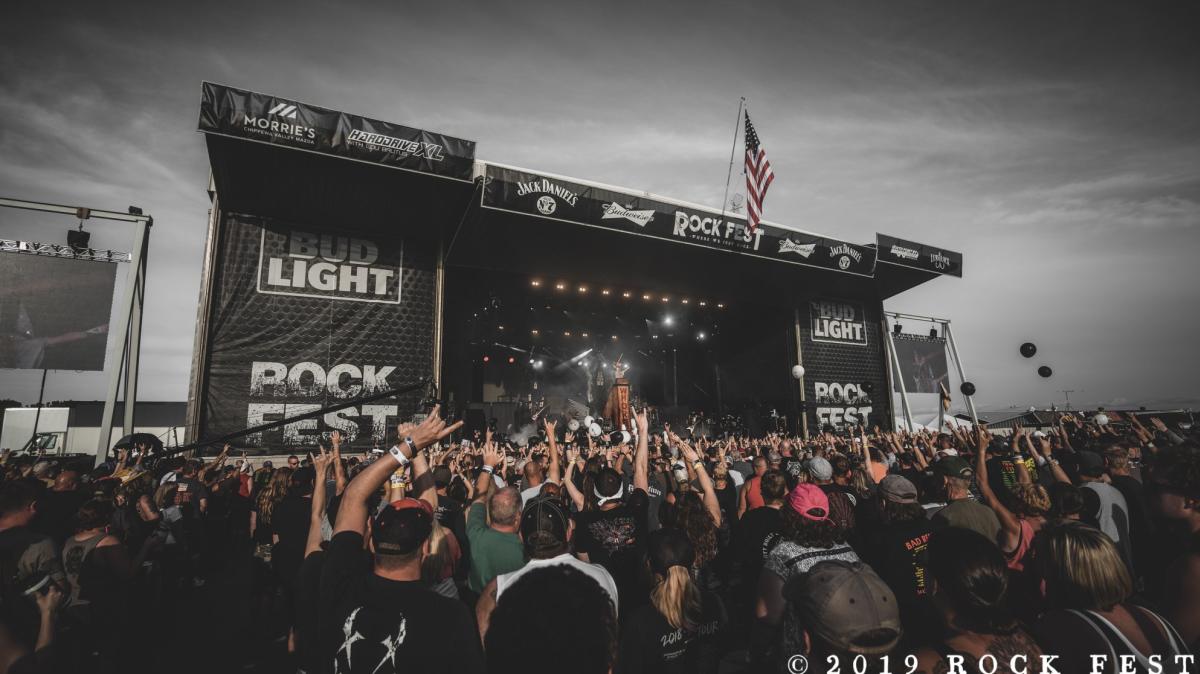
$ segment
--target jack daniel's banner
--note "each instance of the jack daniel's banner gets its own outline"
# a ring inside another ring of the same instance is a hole
[[[205,82],[203,86],[199,130],[378,164],[463,180],[471,180],[475,151],[475,142],[395,124],[374,120],[267,95]]]
[[[798,264],[865,276],[873,276],[876,259],[874,248],[763,224],[751,234],[742,216],[699,209],[502,167],[488,165],[482,204],[486,207],[560,220],[713,249],[725,250]]]
[[[214,437],[408,384],[430,375],[433,348],[434,244],[398,238],[392,230],[303,225],[226,212],[221,223],[208,332],[209,350],[200,437]],[[244,440],[249,447],[297,453],[315,447],[320,435],[336,428],[358,446],[370,445],[373,438],[384,438],[399,416],[407,418],[417,407],[422,391],[397,398],[386,398],[264,432]]]
[[[927,245],[904,240],[882,234],[877,234],[878,256],[880,260],[903,266],[907,266],[939,274],[962,277],[963,254]]]

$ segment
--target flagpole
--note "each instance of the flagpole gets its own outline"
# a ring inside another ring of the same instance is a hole
[[[731,150],[731,156],[727,173],[727,179],[722,204],[722,208],[720,222],[724,223],[728,199],[728,193],[731,175],[735,157],[737,140],[739,127],[741,126],[741,117],[745,101],[745,97],[740,97],[737,118],[735,122],[735,128]]]

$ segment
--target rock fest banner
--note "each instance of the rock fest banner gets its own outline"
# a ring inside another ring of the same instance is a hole
[[[321,228],[236,213],[224,213],[208,336],[209,352],[201,437],[211,437],[312,411],[354,398],[396,388],[432,374],[435,243],[405,239],[381,230],[355,231],[347,227]],[[387,398],[247,437],[246,445],[281,451],[299,451],[316,446],[319,434],[336,428],[351,441],[361,436],[383,438],[400,410],[412,410],[421,397],[419,391],[401,400]]]

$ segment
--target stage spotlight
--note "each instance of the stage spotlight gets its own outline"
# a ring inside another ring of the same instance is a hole
[[[697,334],[697,338],[700,342],[705,340],[707,336],[705,332],[702,331]]]
[[[556,283],[555,288],[558,290],[564,290],[567,284],[563,283],[559,282],[560,283]]]
[[[482,359],[482,360],[484,363],[488,363],[490,361],[490,357],[488,355],[484,355]]]
[[[538,329],[532,329],[531,332],[532,335],[536,336],[540,334]]]
[[[664,325],[671,326],[673,323],[673,318],[669,315],[668,315],[664,317],[663,321]]]
[[[505,330],[505,327],[502,325],[498,325],[498,329],[501,331]]]
[[[618,336],[616,335],[612,335],[611,338],[614,341],[618,340]]]
[[[536,362],[532,358],[528,360],[528,364],[532,365]]]
[[[669,296],[663,296],[661,299],[661,301],[665,303],[668,302],[669,302]]]
[[[564,331],[563,335],[566,337],[570,337],[571,336],[571,332],[569,331]]]
[[[930,330],[929,335],[930,339],[937,339],[938,335],[937,328],[933,326]]]
[[[717,306],[720,310],[721,309],[725,308],[725,305],[722,303],[718,303]]]
[[[901,335],[902,331],[902,325],[898,323],[893,325],[893,332],[895,336]]]
[[[698,306],[705,307],[707,306],[707,302],[705,301],[700,301]]]
[[[543,367],[544,363],[543,361],[539,359],[533,363],[535,369],[540,369]]]
[[[508,363],[510,364],[514,364],[515,362],[515,357],[513,356],[509,356],[508,359]]]
[[[585,332],[580,334],[583,338],[585,338],[589,337],[589,333]]]
[[[143,211],[140,207],[132,206],[132,205],[128,207],[128,213],[132,215],[143,215]]]
[[[651,299],[651,295],[647,294],[643,294],[643,300],[648,301]]]
[[[587,287],[582,285],[578,287],[578,292],[582,293],[586,293],[588,289],[587,288]]]
[[[540,287],[541,285],[541,281],[536,279],[530,281],[532,287]]]
[[[69,246],[76,251],[80,251],[88,248],[90,240],[90,233],[82,229],[82,220],[78,230],[68,230],[67,239]]]
[[[681,301],[682,304],[689,304],[689,299],[685,298],[684,297]]]
[[[624,291],[621,295],[625,298],[630,298],[632,295],[632,293],[628,291]]]
[[[608,289],[602,289],[602,295],[604,295],[606,296],[610,294],[610,290]]]
[[[659,336],[656,334],[651,336],[654,339],[658,339]]]

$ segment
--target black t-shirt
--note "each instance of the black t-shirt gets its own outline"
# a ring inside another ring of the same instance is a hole
[[[927,571],[927,555],[928,539],[936,527],[929,519],[922,517],[915,520],[890,523],[872,528],[865,537],[866,559],[893,591],[902,611],[911,611],[921,599],[929,594]]]
[[[320,580],[322,576],[326,552],[318,550],[306,556],[300,566],[297,577],[295,603],[296,612],[294,624],[300,669],[310,674],[324,674],[332,671],[332,660],[321,656],[321,649],[319,639],[319,625],[320,607],[319,600]]]
[[[193,478],[178,477],[177,481],[176,504],[180,506],[182,512],[188,517],[199,517],[201,513],[200,508],[201,500],[208,501],[208,491],[201,482]]]
[[[794,488],[799,481],[799,477],[804,468],[803,462],[794,457],[784,457],[781,461],[781,470],[786,474],[789,491]]]
[[[363,537],[355,532],[341,532],[334,536],[325,555],[320,581],[318,626],[322,636],[321,654],[339,674],[394,674],[398,672],[431,672],[462,673],[483,672],[485,668],[482,650],[472,617],[463,603],[436,594],[419,581],[394,581],[375,575],[371,569],[371,559],[363,549]]]
[[[47,491],[38,500],[36,506],[36,515],[32,529],[53,539],[57,545],[61,547],[67,537],[75,532],[75,517],[79,508],[88,498],[86,493],[77,490],[60,492],[52,491]]]
[[[736,538],[736,554],[741,566],[743,576],[748,587],[753,587],[752,583],[756,583],[769,552],[781,537],[781,517],[779,509],[764,506],[747,511],[741,520]]]
[[[691,674],[695,672],[712,673],[717,672],[719,643],[728,622],[727,614],[717,595],[705,591],[702,595],[702,618],[695,629],[673,628],[653,605],[645,605],[633,611],[622,633],[615,670],[616,674],[665,673]]]
[[[645,577],[649,498],[645,491],[636,488],[620,506],[607,510],[593,510],[577,513],[574,543],[576,552],[588,554],[588,561],[604,566],[613,577],[618,589],[621,614],[626,615],[635,607],[645,602],[648,597],[648,589]]]
[[[311,499],[289,494],[275,508],[272,515],[272,531],[279,539],[272,552],[272,562],[285,580],[289,580],[299,569],[306,543],[311,515]]]

